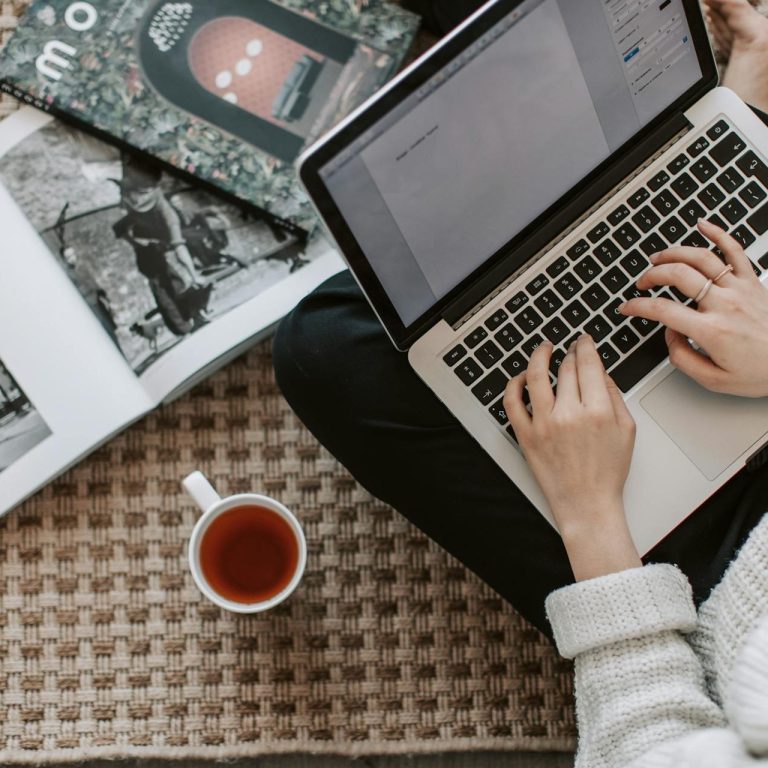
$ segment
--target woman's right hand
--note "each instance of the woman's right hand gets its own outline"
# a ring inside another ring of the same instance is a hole
[[[624,315],[643,317],[663,324],[667,327],[666,338],[671,363],[709,390],[748,397],[768,397],[768,292],[755,275],[750,262],[739,243],[714,224],[701,219],[698,229],[721,250],[733,271],[725,274],[711,287],[696,309],[671,300],[657,297],[640,297],[627,302],[619,309]],[[673,286],[692,299],[696,297],[709,278],[713,279],[722,273],[724,265],[716,255],[705,248],[674,247],[651,256],[652,266],[637,280],[637,287],[643,290],[664,286]],[[694,341],[701,351],[694,349],[687,339]]]

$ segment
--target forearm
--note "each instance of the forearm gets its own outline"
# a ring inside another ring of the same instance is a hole
[[[576,659],[576,689],[580,739],[578,764],[595,768],[622,768],[659,744],[669,742],[704,729],[721,727],[724,723],[722,712],[706,695],[699,661],[680,633],[694,629],[696,617],[689,586],[683,575],[671,566],[647,566],[588,580],[557,591],[547,599],[547,609],[559,649],[565,656]]]

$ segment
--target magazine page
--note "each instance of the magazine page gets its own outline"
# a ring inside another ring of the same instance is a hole
[[[382,0],[339,2],[323,0],[77,0],[35,0],[7,44],[0,67],[3,88],[41,107],[56,111],[154,156],[310,232],[317,224],[307,199],[297,183],[293,165],[301,151],[367,98],[397,71],[416,33],[419,17]]]
[[[256,252],[228,250],[249,265],[231,275],[233,301],[241,293],[249,299],[227,312],[227,302],[223,298],[222,311],[215,321],[207,323],[177,342],[151,365],[141,377],[141,382],[154,402],[165,400],[190,378],[195,377],[207,363],[218,362],[234,348],[267,335],[283,315],[287,314],[304,296],[345,266],[336,250],[330,247],[326,239],[319,234],[314,236],[305,244],[300,241],[288,244],[264,256]],[[215,287],[211,301],[216,299],[219,288]]]
[[[153,405],[107,331],[107,319],[90,310],[61,267],[57,266],[44,239],[37,232],[49,210],[48,194],[53,188],[51,180],[40,174],[39,158],[28,154],[26,163],[7,163],[8,159],[25,140],[52,121],[47,115],[31,109],[18,113],[0,123],[0,330],[0,513],[5,512],[115,432],[148,411]],[[21,179],[28,198],[24,208],[37,214],[29,221],[9,192],[7,182]],[[102,300],[97,285],[89,294],[95,306]]]
[[[319,234],[307,241],[252,210],[241,208],[149,165],[79,130],[27,107],[0,124],[0,134],[13,133],[13,143],[0,159],[0,179],[48,248],[48,263],[68,279],[155,405],[199,371],[237,345],[268,330],[308,292],[343,267],[341,259]]]

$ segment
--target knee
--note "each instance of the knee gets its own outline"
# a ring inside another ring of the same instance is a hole
[[[280,322],[273,341],[273,364],[278,385],[286,398],[294,407],[311,393],[320,389],[325,381],[333,381],[343,370],[344,360],[349,360],[348,350],[354,343],[354,338],[358,332],[358,325],[350,320],[350,302],[356,302],[355,297],[350,297],[345,272],[333,278],[305,298]]]

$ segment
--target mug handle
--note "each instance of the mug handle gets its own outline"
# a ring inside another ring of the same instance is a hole
[[[202,512],[207,512],[222,499],[206,478],[200,471],[195,471],[182,480],[182,485],[195,502]]]

